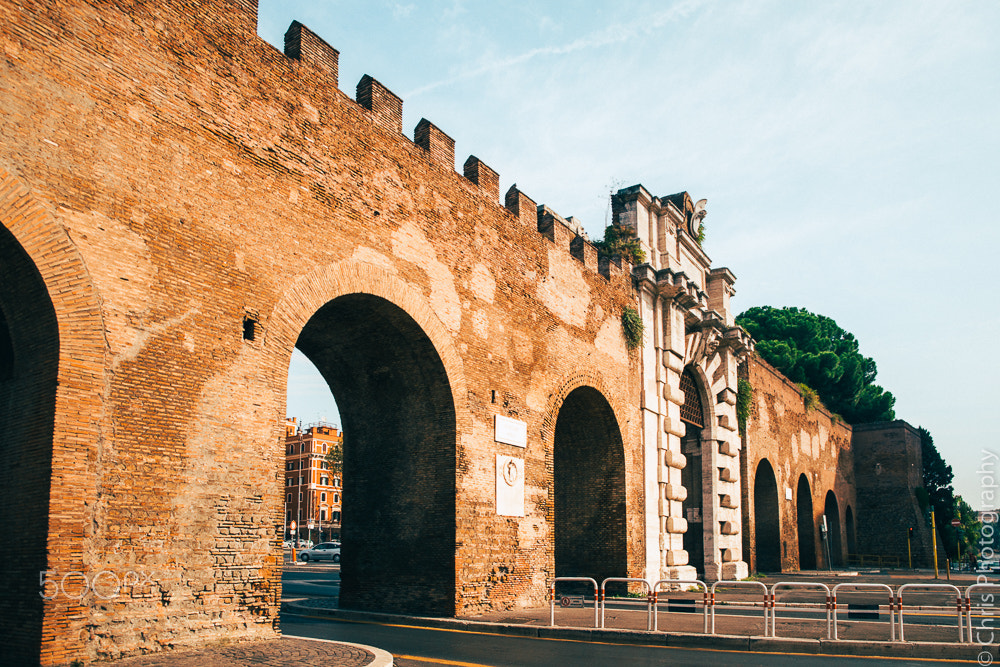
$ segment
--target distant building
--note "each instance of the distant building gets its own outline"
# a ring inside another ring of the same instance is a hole
[[[342,479],[340,474],[334,474],[325,459],[332,446],[343,446],[343,433],[335,427],[322,422],[306,426],[299,425],[296,418],[287,418],[286,425],[285,535],[287,539],[294,539],[290,525],[294,520],[299,539],[305,540],[311,538],[316,542],[339,539],[341,530],[342,495]],[[310,520],[314,526],[313,531],[309,529]]]

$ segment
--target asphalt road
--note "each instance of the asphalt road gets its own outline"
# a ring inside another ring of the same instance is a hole
[[[672,648],[660,646],[620,645],[581,641],[520,637],[447,629],[435,629],[393,624],[336,620],[325,617],[284,613],[281,618],[282,631],[285,635],[345,641],[375,646],[391,652],[400,667],[424,667],[428,665],[447,665],[453,667],[498,667],[509,665],[520,667],[563,665],[610,665],[619,666],[724,664],[729,665],[819,665],[926,665],[935,661],[845,657]],[[317,563],[286,568],[283,575],[283,593],[285,597],[336,597],[340,592],[339,564]],[[922,622],[937,623],[938,619],[926,618]]]
[[[888,665],[899,667],[904,665],[925,666],[933,661],[722,651],[634,645],[619,645],[580,641],[518,637],[445,629],[433,629],[365,622],[350,622],[284,613],[282,617],[282,631],[284,635],[360,643],[378,647],[393,653],[395,664],[401,667],[425,667],[429,665],[446,665],[452,667],[547,667],[569,665],[641,667],[727,665],[774,667],[794,666],[837,667]]]

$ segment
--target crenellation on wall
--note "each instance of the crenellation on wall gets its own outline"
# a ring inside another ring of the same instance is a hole
[[[375,123],[398,134],[402,134],[402,100],[374,78],[366,74],[361,79],[357,85],[356,100],[359,105],[370,112]]]
[[[419,147],[426,150],[433,161],[450,171],[454,171],[455,159],[455,141],[425,118],[419,121],[414,131],[414,143]]]
[[[293,21],[284,35],[284,54],[289,58],[300,61],[324,72],[334,86],[338,86],[339,76],[339,52],[328,44],[321,38],[298,21]]]
[[[499,174],[474,155],[470,155],[463,166],[463,175],[470,181],[480,187],[486,197],[495,203],[499,200]]]

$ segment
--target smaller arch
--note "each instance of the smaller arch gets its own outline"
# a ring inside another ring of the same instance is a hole
[[[843,567],[843,558],[839,504],[833,490],[829,490],[825,497],[824,510],[827,526],[827,537],[829,549],[830,567]]]
[[[810,485],[807,477],[804,473],[799,476],[797,485],[796,496],[797,532],[798,544],[799,570],[812,570],[817,568],[816,549],[816,534]]]
[[[552,496],[553,500],[554,554],[556,576],[586,576],[601,580],[605,578],[627,576],[627,538],[624,446],[619,425],[611,405],[600,391],[590,386],[580,386],[569,393],[559,409],[554,431]]]
[[[754,522],[755,570],[762,572],[781,572],[779,503],[778,502],[777,483],[773,468],[767,459],[762,459],[758,464],[754,481],[753,513]]]

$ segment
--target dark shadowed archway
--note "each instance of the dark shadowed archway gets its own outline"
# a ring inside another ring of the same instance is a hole
[[[0,636],[4,637],[4,657],[13,664],[38,664],[43,628],[42,618],[44,601],[39,590],[39,574],[49,569],[47,558],[53,437],[60,341],[56,314],[41,274],[22,247],[6,227],[0,224],[0,525],[4,534],[0,544],[0,559],[6,570],[3,592],[0,596]],[[41,594],[55,598],[58,592],[47,586]]]
[[[817,568],[816,551],[815,526],[810,486],[804,473],[799,478],[797,486],[796,501],[797,529],[799,560],[799,570],[811,570]]]
[[[553,469],[555,576],[582,576],[594,578],[599,582],[605,577],[627,577],[625,478],[623,441],[617,420],[609,403],[598,390],[584,385],[570,392],[559,410],[554,433]]]
[[[772,466],[765,458],[758,465],[754,483],[754,495],[753,502],[755,529],[754,533],[756,562],[755,569],[760,572],[781,572],[779,507],[776,480]]]
[[[830,554],[830,567],[843,567],[843,557],[841,531],[841,525],[838,500],[832,490],[827,492],[825,499],[824,515],[826,519],[828,529],[827,538],[829,542]]]
[[[319,309],[305,325],[296,344],[326,379],[340,409],[344,432],[341,607],[449,615],[455,610],[455,529],[456,417],[449,381],[438,352],[422,329],[404,310],[382,298],[366,294],[348,294],[334,299]]]

